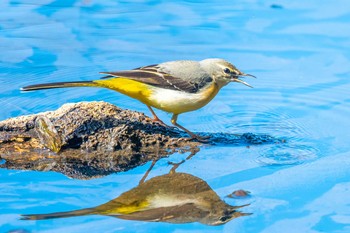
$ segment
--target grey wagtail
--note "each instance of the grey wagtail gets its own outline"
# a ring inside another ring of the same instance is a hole
[[[229,205],[223,201],[219,197],[204,180],[189,174],[171,172],[173,173],[155,177],[141,183],[136,187],[128,191],[123,193],[118,197],[106,203],[96,207],[64,212],[60,212],[45,214],[34,214],[22,215],[22,220],[40,220],[89,215],[102,215],[116,217],[121,219],[154,222],[182,223],[197,222],[209,225],[221,225],[237,217],[251,215],[248,213],[243,213],[236,210],[247,205],[239,206],[233,206]]]
[[[136,99],[145,104],[149,109],[154,117],[154,121],[164,124],[155,113],[152,108],[153,107],[173,114],[170,122],[177,127],[185,131],[193,138],[201,140],[201,138],[177,123],[177,119],[179,114],[199,109],[207,104],[214,98],[221,88],[231,82],[238,82],[250,87],[250,85],[238,78],[245,76],[256,77],[252,75],[243,73],[230,63],[222,59],[214,58],[199,61],[181,60],[168,62],[136,68],[137,69],[112,72],[100,72],[107,75],[99,80],[88,81],[62,82],[32,85],[21,88],[22,91],[29,91],[43,89],[71,87],[101,87],[111,89]]]

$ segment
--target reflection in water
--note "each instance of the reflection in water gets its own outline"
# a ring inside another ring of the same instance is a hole
[[[140,182],[138,186],[122,194],[118,197],[106,203],[96,207],[66,212],[60,212],[45,214],[37,214],[23,215],[23,220],[39,220],[88,215],[103,215],[116,217],[122,219],[155,222],[181,223],[198,222],[209,225],[220,225],[240,216],[245,216],[250,214],[237,211],[237,209],[246,206],[232,206],[225,203],[210,187],[204,180],[189,174],[183,173],[176,173],[175,170],[178,165],[175,165],[169,174],[158,176],[144,181],[150,170],[145,175]]]
[[[248,191],[240,189],[241,190],[236,190],[230,194],[228,195],[227,196],[227,197],[232,198],[245,198],[250,196],[250,191]]]
[[[0,133],[0,168],[21,170],[52,171],[59,172],[75,179],[91,179],[108,175],[110,174],[128,170],[152,160],[167,156],[177,151],[188,151],[195,152],[203,147],[197,147],[199,144],[195,142],[187,142],[184,145],[180,140],[175,144],[170,141],[164,141],[164,145],[153,147],[140,143],[136,140],[132,144],[132,148],[126,144],[131,141],[125,139],[125,143],[121,146],[119,138],[122,134],[102,134],[109,139],[99,143],[102,149],[93,149],[92,147],[90,152],[80,148],[65,148],[61,149],[62,143],[55,129],[49,119],[41,117],[35,121],[35,129],[39,136],[40,141],[24,134],[20,134],[11,132],[5,134],[14,136],[2,138]],[[241,134],[219,133],[200,133],[201,136],[210,136],[210,144],[215,145],[243,146],[260,145],[278,145],[283,148],[287,143],[283,138],[279,138],[266,134],[261,134],[245,133]],[[40,149],[41,145],[40,142],[53,151],[59,151],[59,156],[57,156],[50,151],[45,149]],[[117,149],[106,150],[106,148],[102,148],[104,143],[108,143],[111,147],[122,147]],[[130,130],[134,130],[133,124],[129,124]],[[123,133],[123,137],[129,137],[129,133]],[[81,135],[82,143],[87,143],[82,141],[86,137]],[[74,144],[76,139],[74,135],[72,142]],[[96,140],[91,144],[95,146]],[[105,123],[106,127],[111,123]],[[84,126],[86,130],[89,126]],[[151,145],[154,140],[150,140]],[[154,151],[156,147],[156,155]]]

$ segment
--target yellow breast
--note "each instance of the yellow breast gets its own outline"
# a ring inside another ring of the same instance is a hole
[[[97,85],[103,87],[108,88],[114,90],[131,97],[137,99],[143,103],[149,105],[167,112],[178,114],[185,112],[192,111],[200,108],[204,106],[208,103],[215,97],[219,90],[219,88],[214,82],[210,85],[201,90],[197,93],[188,93],[181,91],[166,89],[158,87],[152,86],[139,82],[125,78],[114,78],[110,79],[103,79],[94,81]]]

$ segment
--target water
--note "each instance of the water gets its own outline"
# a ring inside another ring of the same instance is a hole
[[[203,147],[193,158],[180,165],[177,171],[188,173],[205,181],[229,205],[251,204],[241,209],[253,215],[236,218],[223,225],[214,227],[198,223],[177,224],[131,221],[97,215],[40,221],[27,221],[19,220],[21,214],[67,211],[97,206],[113,199],[136,186],[150,165],[150,163],[130,171],[90,180],[75,180],[53,172],[0,170],[0,232],[19,229],[35,232],[148,232],[164,231],[175,232],[278,232],[295,232],[297,226],[298,232],[350,232],[349,170],[350,160],[349,128],[350,50],[350,4],[344,0],[322,2],[314,0],[301,2],[282,1],[172,1],[83,1],[23,0],[21,1],[1,1],[0,28],[0,100],[1,106],[0,119],[55,109],[67,102],[103,100],[121,107],[148,113],[147,107],[134,100],[108,90],[80,88],[21,93],[18,88],[30,84],[55,81],[89,80],[99,78],[98,72],[127,69],[170,60],[185,59],[200,60],[209,57],[221,57],[233,62],[242,71],[256,75],[258,79],[248,80],[254,89],[235,83],[225,87],[209,105],[195,112],[180,115],[179,123],[196,132],[251,133],[270,135],[287,141],[281,144],[245,145],[219,145]],[[149,178],[164,175],[171,169],[167,161],[180,162],[188,154],[175,154],[158,162],[150,173]],[[250,190],[251,197],[237,199],[224,197],[238,189]],[[170,116],[158,110],[159,117],[169,123]]]

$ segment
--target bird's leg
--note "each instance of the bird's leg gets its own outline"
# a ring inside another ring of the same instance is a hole
[[[165,123],[161,120],[160,119],[155,113],[151,107],[152,106],[146,105],[150,111],[153,116],[153,120],[154,122],[158,122],[162,124],[163,124]]]
[[[177,123],[178,114],[173,114],[172,118],[171,119],[171,123],[175,126],[183,130],[188,133],[191,137],[191,139],[195,139],[201,142],[209,142],[205,139],[208,139],[208,137],[202,137],[193,133],[187,129]]]
[[[197,147],[192,149],[191,148],[191,152],[190,155],[186,157],[186,160],[189,160],[190,159],[199,152],[200,149]]]
[[[170,126],[166,124],[156,115],[154,111],[151,107],[152,106],[146,105],[152,114],[153,116],[153,122],[155,122],[163,126],[171,128],[176,128],[171,126]]]
[[[187,159],[180,161],[182,162],[177,163],[171,162],[169,160],[168,164],[173,165],[173,166],[170,171],[170,172],[168,173],[173,174],[175,173],[177,168],[186,161],[192,158],[200,149],[197,147],[192,149],[191,148],[191,152],[190,155],[185,158]]]
[[[175,173],[177,168],[186,161],[184,160],[182,160],[182,161],[178,163],[168,162],[168,164],[173,165],[173,166],[170,171],[169,174],[174,174]]]
[[[142,178],[139,182],[139,185],[143,183],[144,183],[145,179],[146,179],[150,172],[151,171],[158,160],[156,159],[157,160],[153,160],[151,166],[150,167],[146,172]]]

